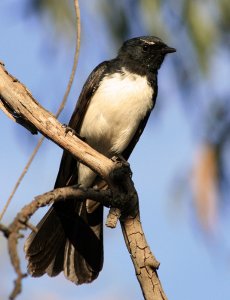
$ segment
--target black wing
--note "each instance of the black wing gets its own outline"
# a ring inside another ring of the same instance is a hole
[[[100,84],[101,80],[106,73],[109,65],[109,61],[105,61],[97,66],[92,72],[89,76],[83,87],[76,106],[69,123],[70,127],[75,130],[76,133],[79,133],[82,123],[84,117],[92,97],[98,88]],[[55,188],[62,187],[69,185],[77,184],[77,160],[68,152],[64,150],[60,165],[60,166],[55,185]]]

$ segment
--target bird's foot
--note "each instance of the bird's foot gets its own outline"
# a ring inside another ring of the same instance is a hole
[[[61,126],[65,128],[65,132],[66,136],[70,131],[71,134],[76,136],[80,139],[85,142],[86,140],[86,138],[81,136],[81,135],[77,133],[74,129],[69,126],[65,124],[64,124]]]
[[[122,163],[123,166],[125,167],[129,167],[130,165],[121,154],[116,154],[116,155],[111,158],[111,159],[113,162]]]

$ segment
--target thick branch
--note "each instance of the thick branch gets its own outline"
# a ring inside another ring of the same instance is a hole
[[[136,275],[143,293],[144,299],[149,300],[168,300],[164,292],[160,281],[158,277],[157,270],[160,264],[152,253],[148,245],[142,228],[140,219],[139,215],[134,218],[132,217],[127,217],[125,220],[121,221],[121,225],[127,248],[129,252],[135,269]]]
[[[0,101],[8,108],[8,112],[12,112],[13,116],[17,115],[17,118],[34,127],[45,136],[64,149],[65,149],[78,158],[83,163],[91,167],[95,172],[99,174],[104,178],[108,178],[109,173],[113,170],[115,165],[112,161],[96,151],[70,132],[67,132],[65,127],[50,113],[41,106],[32,96],[28,89],[6,71],[3,65],[0,65]]]

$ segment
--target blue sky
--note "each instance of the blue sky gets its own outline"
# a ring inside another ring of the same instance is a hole
[[[139,194],[142,223],[151,249],[161,263],[159,275],[168,298],[173,300],[216,299],[229,299],[230,287],[229,288],[230,270],[229,255],[230,239],[228,234],[229,222],[227,216],[220,220],[218,238],[204,235],[195,220],[193,205],[188,197],[177,202],[172,192],[175,179],[189,169],[195,149],[196,143],[179,101],[174,81],[170,55],[166,60],[159,74],[159,94],[156,108],[146,129],[130,160],[135,184]],[[28,87],[37,100],[47,109],[55,112],[64,93],[71,68],[74,46],[71,42],[66,43],[62,40],[49,39],[49,34],[34,16],[25,20],[17,16],[16,12],[10,9],[17,1],[0,1],[0,34],[1,38],[0,57],[9,71]],[[104,267],[98,279],[92,284],[78,287],[69,282],[61,275],[55,278],[44,277],[37,279],[29,278],[23,281],[23,292],[17,299],[53,299],[57,300],[64,299],[137,300],[142,298],[141,293],[119,226],[113,230],[105,228],[105,256]],[[82,9],[82,17],[83,27],[81,53],[76,78],[67,107],[61,117],[62,122],[67,123],[83,83],[90,71],[101,61],[115,56],[116,50],[103,23],[92,11],[87,10],[90,1],[86,1],[86,5]],[[18,126],[0,112],[0,134],[2,139],[0,161],[0,208],[1,210],[14,184],[25,164],[38,138],[29,134],[25,129]],[[46,141],[20,187],[4,218],[4,223],[10,222],[11,219],[22,206],[32,200],[34,196],[52,189],[55,179],[62,151],[50,141]],[[0,299],[6,299],[11,289],[15,275],[12,270],[7,254],[5,239],[0,235],[0,288]],[[24,271],[26,267],[21,242],[19,246]],[[36,223],[45,210],[35,215],[32,220]],[[226,247],[220,247],[218,242],[223,239]]]

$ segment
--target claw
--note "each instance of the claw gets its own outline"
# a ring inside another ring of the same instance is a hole
[[[86,138],[81,136],[81,135],[77,133],[74,129],[69,126],[65,124],[64,124],[61,126],[65,128],[65,133],[67,136],[68,132],[73,133],[71,134],[76,136],[83,141],[86,141]]]

